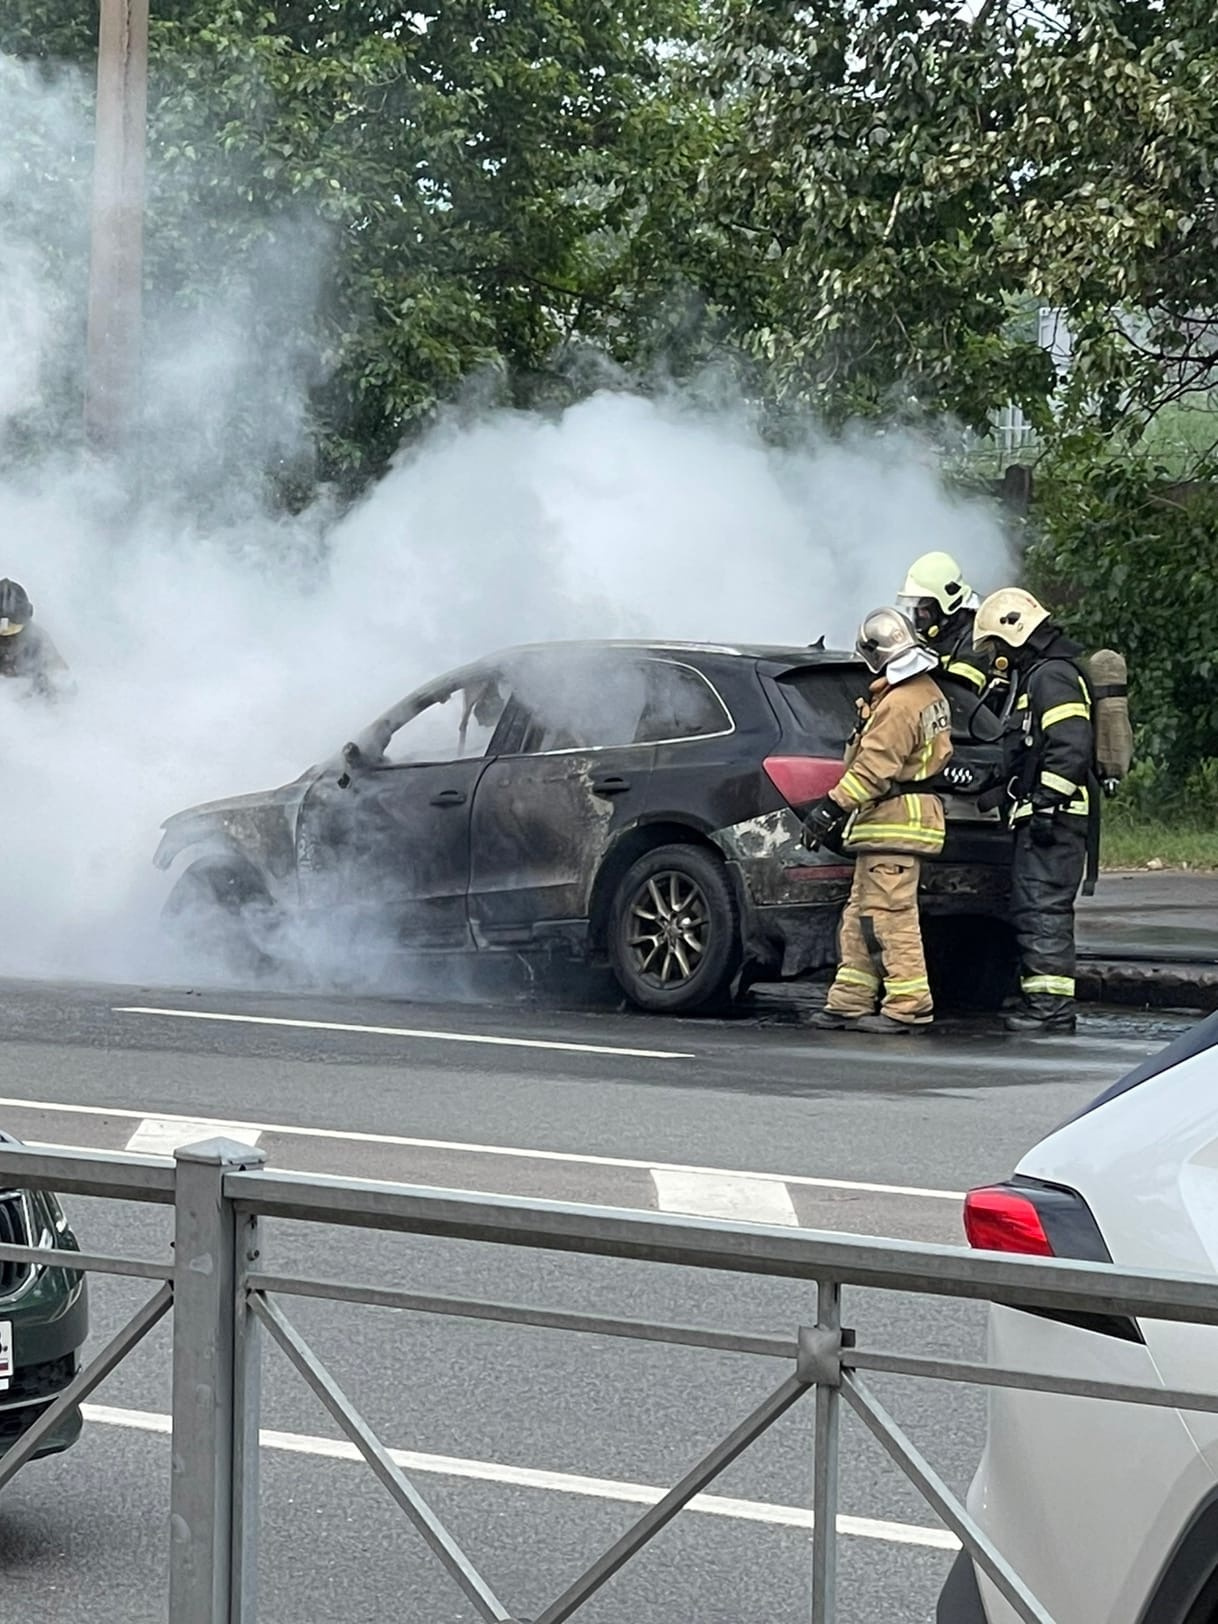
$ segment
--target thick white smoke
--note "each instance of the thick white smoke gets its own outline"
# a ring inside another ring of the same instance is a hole
[[[933,546],[960,554],[979,587],[997,584],[1005,569],[1002,533],[988,509],[947,498],[930,455],[895,435],[777,449],[765,444],[745,412],[708,414],[676,396],[656,401],[623,391],[601,393],[555,418],[498,412],[440,426],[343,517],[320,507],[291,521],[235,500],[210,528],[172,498],[174,467],[160,467],[156,495],[133,505],[102,468],[76,456],[45,459],[0,479],[0,572],[22,582],[76,677],[76,697],[51,709],[19,697],[16,683],[0,683],[0,911],[0,973],[151,979],[162,962],[154,925],[166,882],[149,866],[162,817],[200,800],[275,785],[328,755],[419,681],[506,643],[567,637],[645,635],[725,641],[844,642],[866,610],[894,596],[910,557]],[[4,152],[21,101],[51,97],[0,60],[0,426],[38,404],[71,284],[23,230],[31,171]],[[150,356],[151,415],[183,425],[182,484],[196,490],[210,455],[226,479],[217,400],[244,403],[240,369],[251,366],[239,304],[201,312],[193,335],[177,324]],[[294,363],[258,401],[269,444],[289,445],[302,419]],[[293,253],[302,268],[289,298],[318,285],[321,261]],[[64,141],[79,139],[66,110]]]

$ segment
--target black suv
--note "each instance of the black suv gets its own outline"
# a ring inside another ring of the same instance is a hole
[[[155,862],[166,870],[186,856],[165,915],[195,948],[223,954],[226,969],[306,957],[311,931],[348,944],[348,954],[560,951],[609,963],[626,996],[645,1009],[681,1013],[719,1002],[750,978],[804,973],[833,963],[837,917],[850,885],[851,865],[839,855],[805,850],[795,811],[834,784],[869,674],[854,657],[821,649],[672,643],[583,642],[512,649],[428,683],[383,715],[334,757],[283,788],[200,806],[168,818]],[[933,978],[949,1000],[984,1005],[998,1002],[1008,983],[1012,951],[1006,925],[1008,837],[997,819],[950,800],[946,852],[925,869],[924,910]],[[988,767],[996,758],[995,725],[978,722],[976,701],[952,690],[958,757]]]
[[[14,1444],[76,1375],[88,1327],[87,1297],[84,1275],[65,1271],[57,1254],[80,1250],[56,1197],[46,1192],[5,1190],[0,1186],[0,1242],[12,1246],[46,1248],[47,1262],[36,1265],[0,1260],[0,1455]],[[81,1434],[81,1411],[73,1408],[42,1443],[34,1459],[70,1448]],[[0,1144],[16,1144],[12,1137],[0,1132]]]

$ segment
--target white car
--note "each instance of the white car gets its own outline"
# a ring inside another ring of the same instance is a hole
[[[986,1448],[968,1498],[970,1512],[1057,1624],[1218,1624],[1218,1415],[996,1388],[990,1390]],[[1027,1154],[1010,1183],[969,1194],[965,1221],[972,1246],[1102,1262],[1163,1272],[1218,1274],[1218,1015],[1213,1015],[1150,1058]],[[1218,1392],[1218,1327],[1123,1319],[1065,1319],[996,1306],[989,1311],[988,1358],[995,1366],[1208,1393]],[[937,1624],[1015,1624],[1018,1616],[962,1551],[938,1601]]]

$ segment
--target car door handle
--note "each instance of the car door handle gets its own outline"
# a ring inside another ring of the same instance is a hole
[[[467,798],[464,792],[456,789],[447,789],[441,791],[431,798],[432,806],[457,806],[465,804]]]
[[[628,791],[631,786],[628,779],[618,775],[612,775],[595,780],[591,787],[594,794],[605,797],[611,797]]]

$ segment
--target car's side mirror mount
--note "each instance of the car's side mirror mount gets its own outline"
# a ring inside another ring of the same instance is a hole
[[[344,789],[350,786],[353,771],[357,771],[366,765],[366,760],[360,746],[354,742],[349,742],[343,746],[342,755],[344,768],[337,781],[339,787]]]

